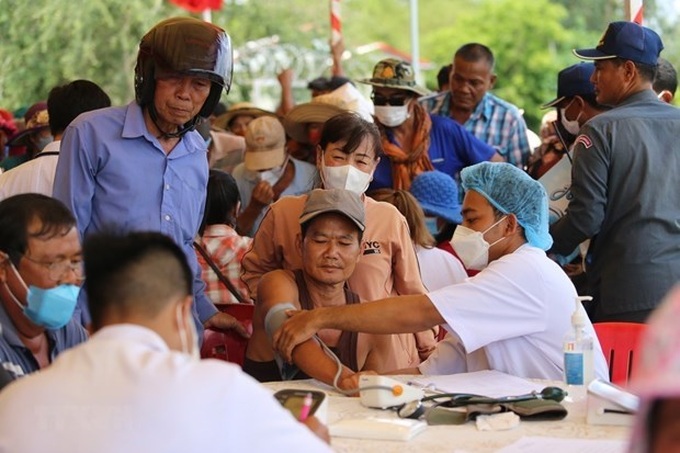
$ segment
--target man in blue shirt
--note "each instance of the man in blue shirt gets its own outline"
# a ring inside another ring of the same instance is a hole
[[[86,340],[86,332],[73,317],[78,288],[83,276],[82,267],[81,247],[74,217],[62,203],[52,198],[38,194],[20,194],[0,202],[0,369],[8,373],[12,380],[48,366],[61,352]]]
[[[494,56],[490,49],[482,44],[472,43],[463,46],[455,52],[450,76],[450,90],[424,98],[420,101],[430,113],[449,117],[461,124],[476,137],[495,148],[503,158],[503,160],[521,168],[525,167],[531,152],[527,137],[526,125],[521,113],[517,107],[497,97],[489,92],[494,86],[496,79],[494,72]]]
[[[426,90],[416,84],[411,66],[406,62],[391,58],[382,60],[375,65],[372,78],[359,81],[373,86],[372,97],[375,111],[374,115],[380,130],[385,155],[376,168],[368,191],[385,187],[408,190],[412,179],[420,173],[435,169],[448,174],[455,178],[460,170],[467,166],[491,159],[501,159],[492,148],[476,138],[462,127],[448,118],[429,114],[416,100],[419,95],[425,94]]]
[[[185,17],[165,20],[153,27],[141,40],[135,72],[136,101],[125,106],[98,110],[80,116],[68,128],[63,136],[53,195],[70,207],[76,216],[80,233],[83,237],[111,226],[129,230],[152,230],[166,234],[182,247],[194,272],[194,315],[198,325],[206,327],[235,329],[243,335],[247,335],[242,325],[231,316],[219,312],[204,294],[204,285],[192,245],[201,221],[205,203],[208,169],[205,142],[194,129],[198,121],[209,116],[218,102],[223,88],[229,90],[232,72],[232,50],[229,36],[220,28],[197,19]]]

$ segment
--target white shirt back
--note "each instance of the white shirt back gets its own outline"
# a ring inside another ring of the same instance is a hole
[[[164,453],[262,451],[331,451],[329,447],[283,409],[268,391],[234,365],[214,360],[193,361],[188,355],[171,351],[156,333],[140,326],[127,324],[107,327],[96,333],[89,341],[61,355],[49,368],[15,382],[0,393],[0,452],[104,453],[109,452],[160,452]]]
[[[45,146],[42,152],[32,159],[0,175],[0,201],[14,195],[26,193],[40,193],[48,196],[52,196],[53,186],[58,158],[58,154],[60,147],[60,141],[54,141]]]

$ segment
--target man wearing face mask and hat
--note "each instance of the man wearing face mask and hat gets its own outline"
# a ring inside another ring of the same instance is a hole
[[[596,99],[595,88],[590,80],[595,70],[594,64],[582,62],[568,67],[559,72],[557,83],[557,97],[552,101],[543,105],[542,109],[557,108],[559,126],[568,147],[571,147],[582,125],[595,116],[611,108],[598,103]]]
[[[463,282],[421,295],[405,295],[353,306],[319,308],[294,314],[274,336],[274,345],[287,361],[294,347],[320,329],[337,329],[380,334],[417,331],[436,325],[443,325],[452,336],[438,344],[432,355],[416,368],[403,373],[449,374],[491,369],[526,378],[563,379],[563,336],[570,329],[576,291],[565,273],[543,253],[552,243],[548,230],[548,209],[546,192],[540,184],[520,169],[510,164],[485,162],[461,170],[461,177],[466,193],[463,204],[463,223],[455,229],[452,245],[468,269],[482,269],[479,273]],[[600,347],[596,341],[594,355],[596,377],[607,379],[608,369]],[[596,338],[592,325],[588,321],[586,328]]]
[[[551,223],[563,215],[568,203],[568,189],[571,184],[571,165],[573,153],[571,149],[582,125],[594,117],[610,108],[597,102],[594,87],[590,80],[595,70],[594,63],[579,63],[561,70],[558,75],[557,86],[557,97],[549,103],[544,104],[542,108],[557,108],[557,123],[552,123],[548,126],[555,128],[567,147],[567,158],[562,162],[563,153],[549,165],[542,166],[543,173],[539,181],[543,183],[549,195],[551,218]],[[541,160],[553,160],[547,156],[543,156]]]
[[[253,237],[269,205],[283,196],[304,194],[312,190],[317,178],[317,171],[315,166],[289,156],[286,150],[286,141],[284,128],[275,116],[263,116],[253,120],[248,124],[245,137],[246,146],[244,161],[233,170],[232,175],[236,181],[244,208],[237,219],[238,232]]]
[[[614,107],[583,124],[575,143],[570,202],[565,215],[551,226],[550,232],[555,242],[552,253],[568,254],[585,239],[591,239],[586,262],[587,277],[592,289],[594,310],[591,317],[594,321],[643,322],[674,284],[680,280],[680,248],[677,243],[680,232],[680,192],[674,189],[680,185],[680,143],[677,138],[680,127],[680,110],[658,99],[653,87],[663,43],[656,32],[633,22],[611,22],[595,48],[574,50],[575,55],[584,60],[594,60],[595,70],[590,80],[595,87],[597,102]]]
[[[263,388],[234,365],[215,360],[198,360],[197,336],[192,310],[192,271],[181,248],[169,237],[153,232],[138,232],[125,235],[99,233],[86,239],[84,247],[85,269],[88,276],[89,303],[95,331],[90,340],[62,355],[49,369],[15,383],[0,393],[0,451],[23,452],[117,452],[140,451],[186,452],[191,451],[298,451],[327,452],[331,449],[306,427],[327,440],[327,430],[313,416],[307,419],[304,427]]]
[[[83,277],[81,250],[75,219],[68,209],[59,201],[40,194],[23,194],[8,198],[0,203],[0,324],[2,328],[0,335],[0,367],[7,371],[15,379],[47,367],[61,352],[86,340],[88,335],[73,316],[80,284]]]
[[[416,84],[411,65],[406,62],[390,58],[382,60],[375,65],[372,78],[359,81],[373,86],[373,100],[376,122],[380,128],[382,143],[386,157],[377,166],[369,190],[387,187],[408,190],[413,178],[423,172],[436,169],[456,178],[460,170],[469,165],[488,160],[503,160],[501,156],[490,146],[475,137],[463,127],[451,119],[442,116],[430,115],[425,108],[416,101],[418,97],[428,93]]]

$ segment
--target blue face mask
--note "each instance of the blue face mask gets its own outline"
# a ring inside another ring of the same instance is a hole
[[[60,285],[54,288],[44,289],[32,285],[26,289],[25,283],[13,264],[10,264],[10,268],[16,280],[14,283],[8,282],[14,289],[10,289],[10,295],[16,304],[22,309],[25,316],[33,323],[51,330],[59,329],[67,324],[72,318],[77,301],[80,287],[68,284]],[[26,305],[20,302],[25,296]]]
[[[69,284],[64,284],[53,288],[45,289],[39,288],[31,285],[28,289],[27,305],[24,309],[24,313],[31,322],[51,330],[59,329],[65,326],[72,318],[77,301],[80,287]]]

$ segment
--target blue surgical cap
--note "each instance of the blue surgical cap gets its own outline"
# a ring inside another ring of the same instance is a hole
[[[542,184],[532,178],[526,173],[513,165],[506,163],[483,162],[472,166],[464,168],[461,172],[462,185],[465,190],[474,190],[486,198],[496,209],[505,214],[515,214],[519,224],[524,228],[526,238],[529,244],[544,250],[548,250],[553,242],[548,230],[548,201],[547,194]]]

